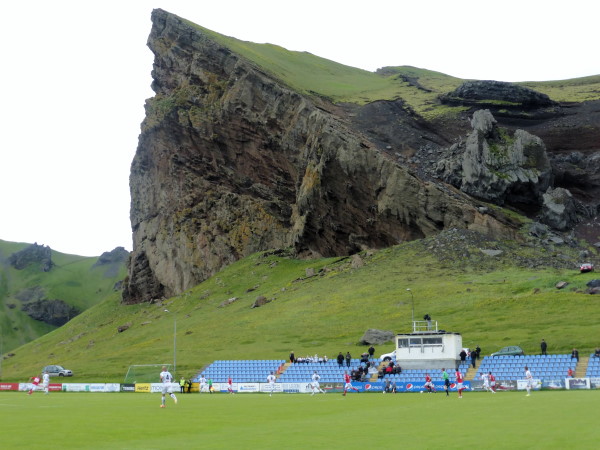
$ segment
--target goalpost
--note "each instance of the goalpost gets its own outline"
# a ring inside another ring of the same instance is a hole
[[[170,372],[172,364],[164,363],[166,364],[157,364],[135,365],[130,365],[124,380],[124,384],[160,382],[159,375],[165,365]]]

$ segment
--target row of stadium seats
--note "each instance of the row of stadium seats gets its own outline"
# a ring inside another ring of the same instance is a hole
[[[211,379],[214,382],[226,382],[230,375],[235,382],[264,382],[267,376],[271,372],[276,372],[285,362],[285,360],[216,360],[193,378],[192,382],[198,382],[203,374],[207,379]]]
[[[534,360],[538,359],[542,360],[553,359],[571,359],[571,354],[550,354],[548,355],[515,355],[517,356],[506,355],[496,356],[492,359],[499,360],[508,360],[521,359]]]
[[[504,363],[488,364],[491,366],[498,368],[515,369],[513,368],[522,369],[526,365],[530,368],[562,368],[566,366],[574,368],[576,365],[576,361],[569,361],[562,363],[514,363]]]
[[[568,355],[522,355],[519,356],[484,357],[476,372],[491,372],[499,379],[505,379],[509,380],[522,379],[525,364],[529,367],[536,378],[549,379],[566,378],[568,369],[576,370],[576,361]],[[287,361],[283,360],[218,360],[209,365],[203,372],[207,378],[211,378],[215,382],[225,382],[230,375],[236,382],[264,382],[269,372],[275,372]],[[361,365],[365,366],[360,359],[353,358],[349,369],[345,363],[340,367],[335,359],[324,362],[296,363],[290,365],[278,378],[278,382],[309,382],[314,370],[319,373],[323,382],[340,382],[344,372],[357,369]],[[400,374],[386,375],[383,379],[400,380],[417,380],[423,378],[427,372],[435,382],[441,379],[441,371],[436,369],[432,370],[418,369],[405,369]],[[595,358],[590,354],[590,362],[586,373],[586,377],[600,377],[600,358]],[[461,372],[466,373],[470,365],[466,362],[460,365]],[[454,368],[448,368],[449,377],[454,380]],[[378,369],[381,363],[380,359],[374,359],[373,362]],[[197,382],[202,374],[198,374],[193,381]]]
[[[268,365],[266,366],[280,365],[286,362],[283,360],[256,360],[258,361],[250,360],[228,361],[222,361],[218,360],[210,364],[216,367],[228,367],[253,366],[251,367],[258,366],[263,366]]]
[[[277,371],[287,361],[283,360],[219,360],[214,362],[202,371],[205,376],[215,382],[225,382],[231,376],[235,382],[264,382],[268,373]],[[335,359],[324,362],[293,363],[279,378],[278,382],[301,382],[310,379],[315,370],[322,376],[321,380],[330,382],[339,381],[345,371],[355,370],[362,364],[360,359],[355,358],[350,360],[350,367],[346,367],[346,361],[341,368]],[[381,361],[377,359],[371,360],[377,367]],[[197,382],[200,378],[200,373],[192,380]]]
[[[278,364],[282,364],[286,362],[285,360],[216,360],[211,364],[216,366],[223,365],[237,365],[235,366],[244,365],[252,365],[271,364],[269,365]]]
[[[492,372],[498,379],[515,380],[522,379],[524,375],[524,367],[528,366],[535,378],[544,380],[548,380],[566,377],[569,369],[576,370],[577,362],[575,359],[571,359],[570,355],[521,355],[519,356],[491,357],[484,357],[477,372]]]
[[[588,366],[586,372],[586,377],[591,377],[595,378],[600,377],[600,357],[595,357],[594,354],[590,354],[590,356]]]
[[[309,382],[313,373],[317,371],[320,376],[321,382],[341,382],[345,372],[352,373],[350,372],[359,368],[362,364],[363,368],[367,365],[359,359],[354,358],[350,360],[350,367],[347,367],[346,360],[341,367],[336,360],[332,360],[322,363],[308,362],[310,363],[295,363],[290,365],[284,373],[278,378],[278,382]],[[378,367],[380,363],[380,359],[372,359],[371,363]]]

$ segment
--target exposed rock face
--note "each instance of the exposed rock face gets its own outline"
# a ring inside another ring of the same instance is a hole
[[[80,313],[76,308],[69,305],[63,301],[58,299],[56,300],[38,300],[24,304],[22,308],[23,311],[35,320],[42,321],[51,325],[57,326],[61,326]]]
[[[600,213],[600,151],[586,155],[580,152],[575,152],[555,155],[551,158],[555,180],[555,185],[565,187],[583,203],[589,206],[589,217]],[[598,144],[600,147],[600,140]]]
[[[541,108],[557,105],[547,95],[525,87],[506,82],[487,80],[474,80],[465,82],[454,91],[442,97],[443,101],[451,102],[459,100],[463,105],[470,101],[481,106],[481,102],[498,101],[505,103],[507,107],[511,104],[526,108]]]
[[[496,121],[488,110],[479,110],[474,113],[471,123],[474,130],[463,144],[456,144],[450,148],[450,156],[439,161],[437,168],[439,175],[447,181],[470,195],[498,204],[529,205],[536,208],[541,204],[542,195],[550,185],[552,180],[552,170],[542,140],[522,130],[516,130],[511,137],[505,129],[497,127]]]
[[[109,252],[105,252],[99,257],[97,261],[94,265],[94,267],[103,266],[114,264],[120,264],[124,263],[128,260],[129,256],[129,252],[123,247],[117,247]]]
[[[128,261],[129,257],[129,252],[122,247],[117,247],[109,252],[104,252],[98,259],[92,268],[100,268],[104,270],[104,277],[113,277],[117,276],[119,272]]]
[[[360,343],[364,345],[368,345],[372,344],[375,345],[379,345],[384,344],[393,340],[395,336],[394,332],[375,329],[368,329],[361,338]]]
[[[540,220],[544,223],[557,230],[565,231],[572,227],[577,221],[577,215],[576,206],[573,197],[569,191],[563,188],[558,188],[554,189],[550,188],[543,195],[543,206]]]
[[[273,300],[269,299],[265,298],[267,297],[260,295],[262,296],[258,296],[255,301],[251,306],[251,308],[257,308],[265,305],[271,302]]]
[[[51,247],[46,246],[35,243],[13,254],[8,259],[9,263],[17,270],[21,270],[31,264],[37,264],[42,272],[46,272],[50,271],[53,265],[51,257]]]
[[[298,255],[311,256],[347,255],[369,247],[382,247],[430,235],[448,227],[469,228],[514,238],[514,229],[504,217],[479,212],[470,199],[444,186],[422,181],[392,161],[364,136],[328,110],[328,105],[289,90],[250,63],[219,44],[198,28],[162,10],[155,10],[152,15],[153,25],[148,43],[155,56],[152,86],[157,95],[146,103],[146,116],[131,170],[130,183],[132,201],[131,212],[134,246],[131,258],[128,281],[123,296],[124,302],[137,302],[177,294],[205,279],[226,265],[253,252],[273,248],[294,247]]]

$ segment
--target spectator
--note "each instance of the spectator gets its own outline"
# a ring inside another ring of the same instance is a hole
[[[191,393],[192,385],[193,384],[191,378],[187,380],[187,393]]]
[[[291,351],[289,358],[290,359],[290,363],[294,363],[295,361],[295,356],[294,351]]]
[[[344,359],[344,357],[341,351],[337,357],[338,366],[341,368],[343,367]]]
[[[480,357],[481,349],[478,344],[476,348],[475,351],[476,349],[477,358],[479,361]]]
[[[379,377],[383,379],[385,377],[387,366],[386,367],[382,367],[382,368],[379,372]]]
[[[547,344],[543,338],[541,341],[540,347],[541,349],[541,355],[545,355],[547,354],[546,352],[547,348]]]
[[[579,354],[577,349],[575,348],[574,348],[571,355],[571,359],[576,359],[577,362],[579,362]]]
[[[388,380],[386,380],[383,393],[389,393],[391,390],[391,382],[388,378]]]
[[[393,372],[393,367],[392,365],[388,365],[385,370],[385,372],[388,376],[392,374]]]
[[[573,368],[569,368],[567,373],[567,377],[569,378],[573,378],[574,374],[574,373],[572,369]]]
[[[460,357],[461,362],[465,362],[467,357],[467,354],[465,350],[463,348],[459,355]]]
[[[429,314],[425,314],[424,318],[423,318],[427,323],[427,329],[430,330],[431,330],[432,326],[431,322],[432,320]]]
[[[471,352],[471,363],[473,368],[477,368],[476,367],[477,352],[474,350],[471,351]]]
[[[372,359],[373,359],[375,351],[375,348],[371,345],[368,350],[369,358]]]
[[[596,348],[594,353],[594,357],[600,357],[600,348]]]
[[[349,369],[351,365],[351,356],[350,352],[347,352],[346,357],[345,355],[346,365]]]

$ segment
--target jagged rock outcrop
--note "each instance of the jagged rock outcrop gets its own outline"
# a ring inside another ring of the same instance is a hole
[[[543,195],[543,202],[540,221],[557,230],[565,231],[572,227],[577,221],[577,216],[576,205],[572,195],[569,191],[563,188],[557,188],[555,189],[549,188]]]
[[[449,150],[449,156],[438,161],[437,170],[440,177],[468,194],[500,205],[509,204],[535,208],[540,206],[543,193],[550,187],[552,180],[552,169],[542,140],[522,130],[516,130],[512,136],[505,129],[498,127],[496,121],[489,110],[478,110],[473,115],[471,122],[473,129],[464,143],[454,144]]]
[[[129,257],[129,252],[123,247],[117,247],[109,252],[104,252],[98,259],[92,268],[100,268],[104,270],[104,276],[109,278],[117,276],[119,272],[128,261]]]
[[[274,248],[293,247],[300,256],[327,256],[351,254],[368,247],[383,247],[433,234],[448,227],[469,228],[514,238],[514,229],[509,220],[495,212],[481,213],[468,197],[443,185],[423,181],[379,151],[368,139],[330,111],[324,100],[306,97],[289,89],[265,72],[219,43],[200,28],[162,10],[155,10],[152,15],[153,26],[148,43],[155,56],[152,86],[156,95],[146,103],[146,114],[130,176],[133,249],[123,301],[128,303],[177,294],[205,279],[227,264],[256,251]]]
[[[109,252],[102,253],[96,262],[93,267],[107,266],[108,265],[125,263],[129,257],[129,252],[123,247],[117,247]]]
[[[379,345],[384,344],[393,340],[395,336],[394,332],[375,329],[368,329],[363,335],[359,342],[362,345]]]
[[[51,254],[51,248],[47,246],[41,245],[34,243],[23,249],[12,254],[8,259],[9,264],[13,266],[16,270],[21,270],[30,265],[30,264],[34,264],[38,265],[41,271],[46,272],[50,271],[53,265]]]
[[[581,152],[571,152],[552,155],[551,159],[555,181],[555,185],[567,188],[575,196],[588,208],[587,216],[590,217],[600,213],[600,151],[592,153],[584,154]],[[600,146],[600,139],[596,145]]]
[[[441,100],[448,103],[454,103],[478,105],[479,107],[486,106],[486,102],[492,105],[501,103],[503,107],[514,107],[530,109],[533,108],[543,108],[557,105],[557,103],[551,100],[547,95],[526,87],[516,85],[512,83],[492,80],[471,80],[465,82],[451,93],[441,96]]]
[[[33,319],[44,322],[51,325],[57,326],[61,326],[80,313],[75,307],[74,307],[59,299],[55,299],[53,300],[37,300],[26,303],[22,306],[22,310]]]

